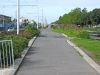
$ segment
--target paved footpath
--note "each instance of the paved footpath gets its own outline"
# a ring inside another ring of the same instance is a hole
[[[24,60],[21,66],[16,75],[99,75],[83,58],[78,54],[76,50],[67,43],[66,38],[57,33],[52,32],[48,29],[44,30],[38,38],[37,38],[32,47],[29,51]]]

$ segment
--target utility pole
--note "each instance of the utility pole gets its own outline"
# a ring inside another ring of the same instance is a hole
[[[19,24],[20,16],[20,0],[17,0],[17,35],[19,35],[19,26],[20,22]]]
[[[39,5],[37,8],[37,30],[39,27]],[[39,0],[35,0],[37,1],[37,4],[39,4]]]
[[[37,26],[37,30],[39,26],[39,6],[38,8],[37,11],[38,9],[38,14],[37,19],[38,17]]]
[[[3,26],[5,27],[5,15],[3,15]],[[3,10],[3,14],[4,14],[4,8]],[[5,8],[5,6],[2,7]]]
[[[20,5],[20,0],[17,0],[17,36],[19,34],[19,30],[20,20],[20,6],[38,6],[36,5]],[[38,26],[37,24],[37,28],[38,30]],[[38,20],[39,22],[39,17]]]
[[[3,14],[3,25],[5,28],[5,18]]]
[[[44,25],[43,18],[43,7],[42,10],[42,27]]]
[[[2,24],[5,29],[5,19],[4,10],[5,6],[1,7],[3,8],[2,11]]]

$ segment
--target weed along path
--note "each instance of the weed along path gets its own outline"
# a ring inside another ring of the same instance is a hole
[[[66,42],[66,38],[57,33],[52,32],[48,29],[46,29],[42,31],[40,35],[35,41],[32,47],[29,51],[24,60],[16,75],[99,75],[96,71],[96,70],[91,67],[82,57],[83,56],[80,56],[76,50]]]

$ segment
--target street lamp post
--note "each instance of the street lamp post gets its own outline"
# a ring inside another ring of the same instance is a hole
[[[20,0],[17,0],[17,36],[19,33],[19,25],[20,13]]]

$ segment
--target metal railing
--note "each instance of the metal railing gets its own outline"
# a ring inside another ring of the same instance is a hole
[[[0,68],[1,70],[7,68],[14,67],[14,59],[13,46],[12,40],[3,40],[1,41],[0,42]]]

